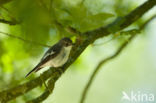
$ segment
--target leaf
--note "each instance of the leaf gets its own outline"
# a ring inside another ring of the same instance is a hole
[[[87,8],[83,5],[80,4],[73,7],[69,7],[55,10],[57,11],[55,12],[59,12],[57,16],[57,20],[62,24],[66,26],[70,26],[80,31],[81,32],[83,32],[95,29],[105,24],[105,21],[111,17],[113,17],[113,15],[112,14],[103,12],[98,14],[93,14],[87,10]]]

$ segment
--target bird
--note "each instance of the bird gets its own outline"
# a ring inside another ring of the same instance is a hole
[[[28,73],[25,77],[28,77],[32,72],[36,72],[43,68],[48,66],[49,67],[53,67],[55,68],[63,66],[67,61],[69,57],[71,50],[73,46],[73,43],[71,39],[67,37],[64,37],[55,44],[49,48],[45,54],[43,56],[38,64],[29,72]]]

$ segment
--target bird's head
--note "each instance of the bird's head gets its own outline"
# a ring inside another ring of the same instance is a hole
[[[60,42],[63,46],[68,47],[73,45],[72,40],[70,40],[70,39],[66,37],[62,39],[61,38]]]

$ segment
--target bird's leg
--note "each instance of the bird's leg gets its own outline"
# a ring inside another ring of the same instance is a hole
[[[40,73],[40,78],[42,82],[48,91],[50,91],[50,90],[47,85],[45,81],[43,79],[41,74]]]

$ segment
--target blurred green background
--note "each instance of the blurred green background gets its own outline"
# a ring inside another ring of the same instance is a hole
[[[69,26],[75,28],[82,32],[93,30],[109,23],[118,16],[123,16],[141,4],[145,2],[145,0],[83,0],[85,1],[77,0],[19,0],[14,0],[0,7],[0,18],[19,23],[19,24],[11,26],[0,22],[0,32],[8,33],[12,35],[20,37],[24,39],[44,44],[51,45],[55,43],[61,38],[66,36],[74,38],[74,35],[65,29]],[[86,103],[132,103],[127,101],[122,101],[122,92],[130,93],[131,91],[145,93],[151,93],[156,95],[156,85],[155,81],[156,77],[156,44],[156,20],[153,20],[142,33],[137,36],[126,48],[121,54],[121,55],[104,65],[101,69],[89,91],[86,99]],[[126,40],[126,36],[120,36],[111,40],[113,35],[96,40],[94,44],[89,46],[82,54],[61,77],[56,83],[54,91],[43,103],[78,103],[80,99],[83,90],[91,74],[99,62],[101,60],[114,53],[121,43],[121,42]],[[18,39],[10,37],[1,33],[0,34],[0,91],[12,87],[30,80],[41,73],[37,73],[25,79],[24,77],[40,60],[43,54],[48,48],[32,43],[24,42]],[[44,86],[37,88],[10,102],[11,103],[23,103],[40,95],[45,90]],[[156,12],[156,8],[153,8],[133,25],[128,28],[133,28],[137,27]],[[148,103],[150,102],[136,102],[139,103]],[[150,103],[156,103],[155,101]]]

